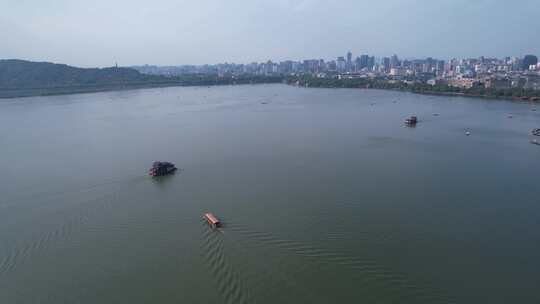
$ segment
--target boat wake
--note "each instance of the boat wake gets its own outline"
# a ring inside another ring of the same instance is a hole
[[[77,241],[72,235],[84,230],[98,230],[103,228],[98,225],[92,226],[92,219],[97,218],[104,213],[108,213],[115,203],[119,200],[118,195],[122,188],[141,181],[140,177],[126,180],[122,183],[119,181],[110,181],[105,183],[93,185],[83,189],[61,193],[52,193],[48,196],[44,197],[41,201],[43,203],[53,199],[58,199],[61,195],[64,200],[70,201],[70,204],[59,210],[50,211],[55,213],[54,218],[62,218],[63,220],[59,223],[49,221],[45,218],[44,222],[40,223],[42,229],[27,236],[25,241],[11,243],[3,242],[0,244],[4,251],[0,253],[0,277],[23,265],[34,257],[40,256],[50,248],[58,245],[67,246]],[[81,201],[81,196],[86,198]]]
[[[205,221],[202,225],[203,227],[203,238],[202,249],[206,263],[217,286],[218,291],[226,303],[231,304],[242,304],[253,303],[250,296],[249,290],[244,281],[242,281],[239,275],[228,261],[225,253],[225,249],[223,241],[224,234],[219,229],[210,229]]]
[[[452,299],[442,291],[424,284],[417,284],[411,280],[404,274],[393,271],[375,261],[355,256],[350,256],[330,251],[302,242],[283,239],[267,233],[250,229],[243,226],[230,224],[229,230],[242,236],[240,241],[236,242],[237,246],[241,244],[242,248],[253,248],[262,246],[266,254],[273,252],[278,255],[286,255],[281,259],[301,258],[304,265],[307,260],[306,272],[310,273],[320,271],[338,271],[336,267],[340,268],[339,272],[349,277],[354,284],[347,287],[346,293],[354,293],[356,299],[367,299],[377,302],[432,303],[453,303]],[[293,273],[281,273],[280,276],[290,276],[289,283],[294,284]],[[319,294],[316,298],[324,298],[325,294]],[[271,274],[276,273],[276,269],[271,269]],[[306,289],[306,293],[313,292]]]

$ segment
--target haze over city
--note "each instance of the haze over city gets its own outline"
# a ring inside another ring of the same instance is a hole
[[[150,2],[139,0],[105,1],[75,1],[59,0],[43,2],[35,0],[26,1],[2,0],[0,13],[0,42],[0,58],[17,58],[38,61],[60,62],[83,67],[120,65],[124,66],[144,64],[170,65],[230,62],[246,63],[256,61],[319,58],[331,59],[343,54],[344,50],[381,56],[396,54],[403,58],[420,58],[431,57],[445,59],[485,56],[500,57],[540,53],[540,40],[534,38],[540,28],[537,0],[519,0],[515,1],[489,0],[476,1],[458,0],[429,1],[425,0],[405,1],[342,1],[338,3],[319,0],[238,1],[228,2],[212,0],[192,1],[159,0]]]

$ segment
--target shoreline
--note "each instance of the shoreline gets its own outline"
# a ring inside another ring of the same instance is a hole
[[[352,83],[346,81],[340,80],[337,82],[329,83],[324,80],[319,82],[312,82],[308,80],[292,79],[288,79],[287,84],[293,86],[306,88],[349,89],[372,89],[394,91],[405,92],[422,95],[442,96],[453,97],[465,97],[486,99],[493,100],[502,100],[526,102],[540,103],[540,95],[535,95],[515,96],[501,95],[483,94],[458,91],[439,91],[431,89],[433,87],[423,86],[417,87],[391,86],[395,84],[383,82],[373,84],[373,83],[362,84]],[[498,91],[496,89],[496,93],[502,92],[502,90]]]
[[[465,97],[498,100],[523,101],[534,102],[538,103],[540,100],[538,99],[533,99],[536,97],[523,97],[525,98],[516,97],[502,96],[484,95],[472,94],[456,92],[447,92],[427,91],[423,91],[419,92],[410,90],[403,90],[395,89],[403,92],[409,92],[414,94],[427,95],[439,96],[456,97]]]
[[[396,89],[390,89],[372,88],[374,89],[389,90],[394,91],[407,92],[415,94],[424,95],[440,96],[453,97],[464,97],[485,99],[494,100],[520,101],[523,102],[532,102],[539,103],[540,101],[539,99],[533,99],[536,97],[524,97],[526,98],[503,96],[483,95],[463,93],[457,92],[448,92],[426,91],[419,91]]]
[[[461,92],[442,92],[431,90],[419,90],[399,88],[391,88],[367,86],[359,86],[355,87],[322,85],[312,86],[307,83],[302,85],[287,81],[273,81],[263,81],[251,82],[247,81],[199,84],[172,81],[168,82],[130,83],[101,85],[73,86],[41,88],[0,88],[0,100],[7,99],[34,97],[56,96],[78,94],[120,91],[156,88],[179,87],[202,87],[232,85],[274,84],[281,83],[296,87],[305,88],[345,89],[371,89],[393,91],[405,92],[422,95],[442,96],[453,97],[465,97],[495,100],[501,100],[540,103],[540,98],[534,96],[530,97],[502,96],[484,95]]]

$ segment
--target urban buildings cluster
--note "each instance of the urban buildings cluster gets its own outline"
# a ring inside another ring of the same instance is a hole
[[[143,73],[169,76],[196,75],[215,75],[220,76],[253,75],[280,76],[295,75],[310,75],[321,78],[364,78],[385,79],[389,81],[418,82],[434,85],[446,85],[465,88],[476,86],[501,89],[512,88],[523,88],[540,90],[540,66],[537,56],[531,55],[526,55],[522,57],[490,58],[482,57],[477,58],[442,60],[428,57],[424,59],[400,59],[397,55],[379,58],[365,54],[353,58],[353,54],[349,52],[344,56],[338,57],[334,60],[312,59],[300,61],[290,61],[241,64],[227,63],[211,65],[155,66],[146,65],[133,67]]]

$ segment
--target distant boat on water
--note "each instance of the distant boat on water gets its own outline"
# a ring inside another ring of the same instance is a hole
[[[415,126],[417,124],[418,120],[416,116],[411,116],[411,117],[406,119],[405,122],[406,125],[409,126]]]
[[[165,162],[155,161],[149,171],[149,175],[153,177],[159,176],[163,176],[171,174],[173,174],[177,169],[174,164],[173,164],[169,162]]]

